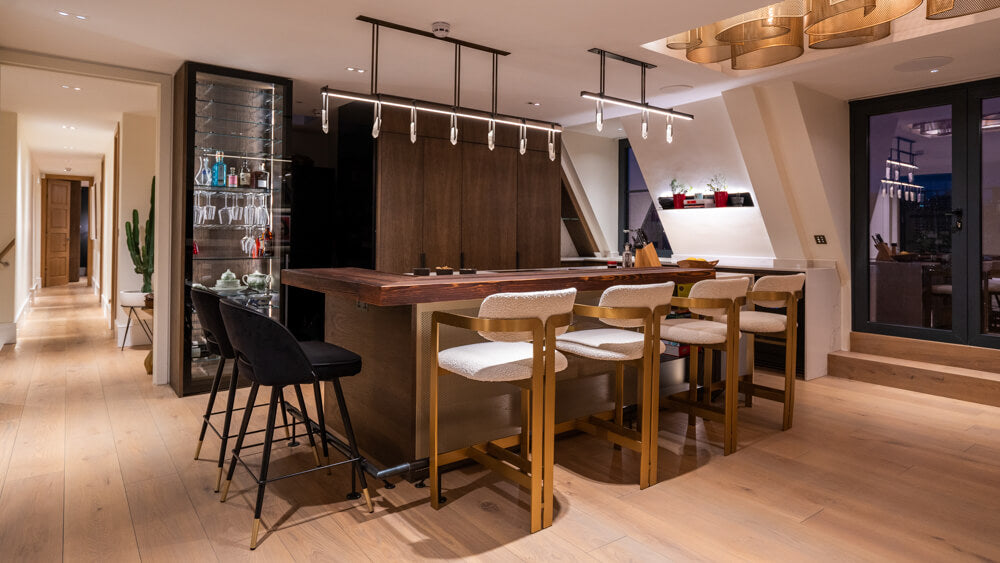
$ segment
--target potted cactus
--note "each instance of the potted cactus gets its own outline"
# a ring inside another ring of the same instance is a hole
[[[727,183],[725,175],[720,172],[718,172],[708,181],[707,186],[713,194],[715,205],[717,207],[726,207],[728,198]]]
[[[143,281],[141,292],[145,294],[152,291],[151,278],[153,271],[154,245],[154,212],[155,190],[155,176],[151,185],[150,206],[148,218],[145,225],[144,241],[140,244],[139,216],[138,211],[134,209],[132,213],[133,218],[132,222],[126,221],[126,240],[129,252],[135,268],[135,272],[142,275]]]

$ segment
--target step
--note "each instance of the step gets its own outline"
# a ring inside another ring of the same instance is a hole
[[[855,351],[832,352],[828,356],[828,375],[833,376],[971,402],[993,406],[1000,406],[1000,375],[994,371],[983,371],[928,362],[863,353]]]
[[[1000,372],[1000,350],[963,345],[857,332],[852,332],[850,351],[859,353],[890,357],[981,371]]]

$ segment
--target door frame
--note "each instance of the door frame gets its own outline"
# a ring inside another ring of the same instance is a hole
[[[982,309],[982,235],[983,224],[982,209],[982,137],[981,132],[982,100],[1000,97],[1000,78],[970,83],[967,89],[968,102],[966,123],[976,123],[977,127],[968,127],[966,143],[968,158],[969,191],[966,209],[976,209],[978,213],[966,213],[967,231],[976,235],[969,237],[969,256],[976,259],[968,261],[967,293],[970,297],[967,301],[968,318],[976,320],[967,342],[974,347],[1000,348],[1000,334],[988,334],[983,326]],[[979,296],[975,300],[971,296]]]
[[[47,184],[48,180],[59,180],[83,182],[87,181],[92,188],[94,184],[94,176],[87,176],[56,174],[44,174],[41,180],[41,195],[40,252],[40,262],[42,287],[48,287],[47,281],[48,275],[45,260],[47,248],[46,237],[48,197],[48,188]]]
[[[116,325],[117,313],[118,286],[119,238],[119,191],[121,170],[120,145],[120,131],[121,125],[119,121],[115,127],[112,158],[112,168],[114,172],[112,192],[111,233],[111,286],[109,294],[110,309],[109,320],[113,329]]]
[[[851,207],[852,327],[853,331],[1000,349],[1000,337],[981,335],[979,284],[980,275],[981,191],[978,167],[980,162],[978,127],[969,127],[969,123],[978,123],[979,117],[969,118],[980,109],[972,107],[973,93],[981,90],[1000,91],[1000,77],[979,81],[850,102]],[[869,189],[870,151],[868,143],[869,118],[874,115],[906,111],[943,105],[952,105],[952,208],[962,208],[965,212],[963,229],[952,236],[952,326],[950,330],[889,324],[870,321],[870,242]]]

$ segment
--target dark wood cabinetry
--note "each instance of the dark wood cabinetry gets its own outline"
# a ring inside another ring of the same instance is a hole
[[[459,119],[459,143],[450,144],[448,116],[419,114],[417,143],[409,139],[409,110],[383,107],[383,128],[373,143],[370,135],[373,113],[370,104],[351,103],[339,108],[339,146],[342,153],[341,172],[338,189],[372,193],[373,208],[356,210],[359,216],[371,214],[375,224],[375,252],[370,267],[387,272],[404,273],[418,266],[474,267],[480,269],[500,269],[554,267],[559,266],[560,172],[558,153],[555,162],[549,159],[545,131],[528,132],[528,152],[519,155],[517,128],[498,125],[496,145],[492,152],[487,145],[487,123],[468,119]]]

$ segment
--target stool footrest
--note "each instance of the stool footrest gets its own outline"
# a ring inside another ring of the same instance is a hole
[[[574,428],[632,450],[641,452],[642,446],[641,433],[631,429],[622,427],[613,422],[601,419],[594,416],[591,416],[585,419],[577,419],[574,423]]]
[[[502,460],[495,457],[486,452],[482,446],[474,446],[466,449],[468,457],[487,468],[495,471],[505,478],[525,487],[530,489],[532,477],[518,469],[509,465]]]
[[[741,381],[739,385],[739,391],[753,396],[778,402],[785,402],[785,391],[761,385],[747,381]]]
[[[687,398],[687,393],[684,392],[667,396],[661,398],[661,409],[668,408],[668,404],[673,407],[682,412],[707,419],[721,422],[725,422],[725,409],[708,404],[696,402]]]

